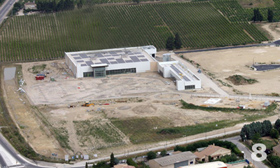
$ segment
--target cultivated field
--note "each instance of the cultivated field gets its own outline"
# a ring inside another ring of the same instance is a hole
[[[208,2],[200,2],[178,3],[155,4],[104,6],[86,7],[82,9],[57,13],[13,17],[7,20],[0,30],[0,61],[17,61],[46,60],[64,57],[64,52],[108,48],[145,45],[150,44],[154,45],[159,49],[165,48],[165,42],[167,37],[178,32],[180,34],[184,48],[201,48],[242,44],[255,43],[267,40],[255,27],[247,22],[242,15],[244,12],[240,6],[236,1],[232,2],[222,1],[221,3],[215,2],[212,4]],[[228,8],[221,7],[226,5]]]

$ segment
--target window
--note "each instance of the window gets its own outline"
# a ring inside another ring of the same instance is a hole
[[[96,78],[105,77],[106,75],[105,71],[105,67],[102,67],[98,68],[94,68],[94,77]]]
[[[189,86],[185,86],[185,90],[194,89],[195,89],[195,85],[187,85]]]
[[[83,77],[93,77],[93,72],[84,72],[83,75]]]
[[[190,164],[193,164],[193,161],[190,161]]]
[[[136,68],[130,68],[128,69],[124,69],[110,70],[106,71],[106,75],[122,74],[129,73],[136,73]]]

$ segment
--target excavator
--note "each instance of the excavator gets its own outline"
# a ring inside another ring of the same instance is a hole
[[[86,103],[82,104],[83,107],[87,107],[94,106],[94,103],[84,102]]]

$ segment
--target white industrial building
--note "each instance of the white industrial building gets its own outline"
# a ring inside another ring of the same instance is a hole
[[[176,84],[177,90],[200,89],[198,88],[201,88],[201,80],[192,72],[184,65],[182,64],[178,61],[169,61],[165,62],[158,62],[158,72],[165,78],[172,78],[176,79]]]
[[[127,73],[136,73],[145,72],[153,70],[156,70],[156,62],[154,58],[157,51],[154,46],[151,45],[149,46],[122,48],[109,49],[89,51],[69,52],[65,52],[66,63],[69,68],[73,73],[76,78],[89,77],[99,78],[100,77],[104,77],[107,75]]]
[[[176,82],[177,90],[197,89],[201,87],[201,80],[195,75],[184,65],[177,61],[170,61],[170,54],[164,54],[163,62],[159,62],[154,58],[157,51],[155,47],[151,45],[148,46],[121,48],[99,50],[89,51],[69,52],[65,52],[65,56],[66,64],[73,73],[76,78],[91,77],[95,78],[106,77],[106,75],[120,74],[127,73],[138,73],[152,71],[157,71],[165,78],[175,78]]]

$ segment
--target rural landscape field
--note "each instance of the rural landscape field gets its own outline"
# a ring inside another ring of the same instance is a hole
[[[30,61],[54,59],[64,57],[64,52],[86,50],[91,50],[109,48],[136,46],[151,44],[155,46],[159,49],[164,49],[166,39],[171,35],[179,32],[184,48],[188,49],[201,48],[216,47],[254,43],[258,43],[268,40],[263,34],[247,21],[243,8],[239,5],[237,1],[214,1],[213,3],[205,2],[172,3],[156,4],[124,5],[86,7],[81,9],[55,13],[13,17],[7,20],[1,28],[0,32],[1,38],[0,45],[1,49],[0,58],[1,61]]]
[[[101,160],[106,160],[111,153],[118,155],[120,160],[138,156],[145,161],[144,155],[151,149],[157,152],[163,149],[167,151],[175,146],[213,138],[237,135],[243,126],[250,122],[268,120],[274,122],[279,116],[280,89],[279,68],[266,71],[255,71],[253,64],[279,65],[280,61],[278,57],[280,49],[275,41],[280,39],[280,29],[277,22],[280,18],[280,0],[176,0],[134,1],[128,0],[80,0],[85,4],[78,8],[77,1],[72,1],[75,6],[71,9],[48,11],[33,11],[27,14],[24,10],[7,18],[0,26],[0,131],[21,155],[33,160],[67,163],[81,163],[84,156],[88,156],[92,165]],[[182,46],[173,51],[167,51],[167,38],[180,35]],[[259,9],[264,18],[264,22],[253,22],[252,18],[255,7]],[[149,63],[135,60],[133,56],[128,56],[129,47],[135,47],[132,53],[138,57],[146,57]],[[268,8],[274,11],[274,23],[266,23]],[[71,51],[99,50],[99,49],[109,49],[105,51],[84,53]],[[163,71],[170,65],[169,76],[159,70],[162,62]],[[198,87],[187,82],[194,81],[200,83]],[[181,79],[184,84],[180,90],[178,83]],[[37,0],[43,2],[52,2],[48,0]],[[65,160],[66,156],[70,156],[70,160]],[[216,47],[226,47],[220,50]],[[188,50],[205,49],[197,51]],[[68,63],[73,60],[73,65]],[[116,61],[115,67],[111,66]],[[102,67],[98,74],[98,68]],[[140,67],[146,70],[136,69]],[[126,61],[130,58],[131,62]]]

